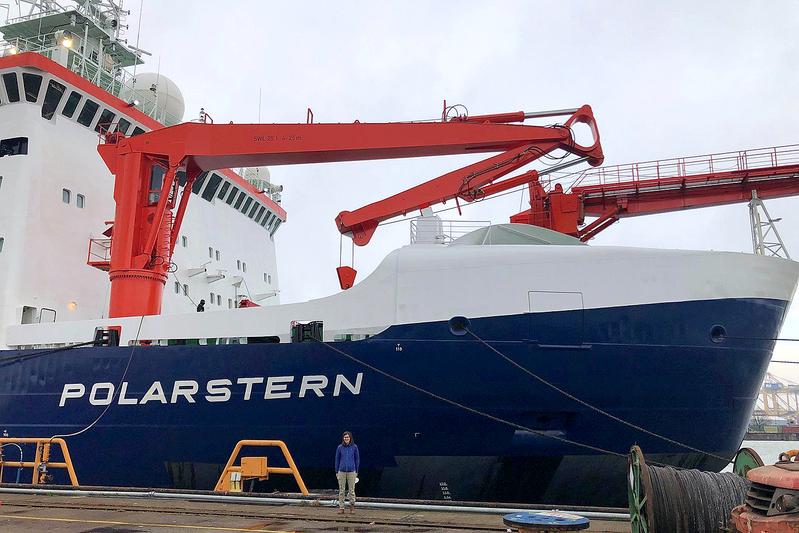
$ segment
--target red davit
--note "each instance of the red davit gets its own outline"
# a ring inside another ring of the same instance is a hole
[[[193,183],[202,172],[225,168],[415,157],[473,153],[502,152],[481,162],[438,178],[353,213],[341,213],[337,219],[338,229],[351,235],[357,244],[366,244],[381,220],[454,198],[473,198],[480,188],[522,166],[559,149],[584,158],[592,165],[602,164],[603,156],[598,133],[590,106],[546,113],[516,113],[457,118],[438,122],[248,125],[188,123],[156,130],[130,138],[111,133],[98,149],[105,163],[116,177],[114,195],[116,204],[109,270],[111,285],[109,317],[117,317],[159,314],[165,282]],[[566,124],[548,127],[507,123],[543,116],[553,116],[569,114]],[[584,147],[575,143],[570,126],[575,123],[586,123],[593,133],[593,145]]]

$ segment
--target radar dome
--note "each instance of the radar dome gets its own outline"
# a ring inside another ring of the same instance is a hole
[[[171,126],[182,122],[185,109],[185,103],[181,92],[177,85],[170,79],[162,74],[150,73],[136,74],[133,90],[129,91],[126,99],[130,102],[138,100],[137,108],[167,126]]]

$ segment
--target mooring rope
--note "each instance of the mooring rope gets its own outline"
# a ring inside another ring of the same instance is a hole
[[[729,522],[732,509],[744,502],[749,483],[745,478],[731,472],[717,473],[689,469],[679,470],[669,466],[662,467],[647,465],[653,493],[650,497],[653,513],[654,524],[649,524],[656,532],[681,533],[717,533]]]

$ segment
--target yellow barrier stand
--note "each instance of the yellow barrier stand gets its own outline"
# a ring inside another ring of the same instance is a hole
[[[32,485],[46,484],[46,472],[40,472],[41,464],[48,468],[66,469],[72,486],[79,486],[78,482],[66,442],[61,438],[15,438],[5,437],[0,439],[0,446],[7,444],[36,444],[35,456],[33,461],[6,461],[0,453],[0,478],[1,480],[4,467],[33,468]],[[64,460],[63,462],[50,462],[51,448],[54,444],[59,446]]]
[[[309,493],[287,447],[283,441],[275,440],[241,440],[236,445],[215,487],[214,492],[241,492],[241,482],[248,479],[258,479],[263,480],[268,479],[269,474],[292,474],[302,494],[308,497]],[[241,465],[233,465],[243,446],[262,447],[279,447],[289,467],[275,467],[267,466],[267,457],[241,457]]]

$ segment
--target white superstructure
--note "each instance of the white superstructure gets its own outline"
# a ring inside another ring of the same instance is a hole
[[[82,2],[73,8],[61,7],[68,2],[31,2],[37,10],[11,21],[0,29],[6,37],[0,62],[0,348],[5,347],[7,325],[94,319],[107,316],[109,282],[107,273],[87,265],[87,259],[100,264],[108,252],[105,222],[114,219],[113,178],[97,153],[98,136],[109,130],[134,135],[161,126],[145,110],[169,123],[176,119],[175,87],[161,76],[146,79],[171,88],[170,105],[163,105],[163,91],[153,90],[154,102],[144,102],[141,91],[131,92],[132,80],[123,68],[141,60],[118,40],[119,19],[113,22],[114,11],[100,11],[100,2]],[[244,297],[262,306],[279,303],[279,288],[273,237],[287,215],[271,195],[278,187],[251,183],[229,169],[201,175],[193,189],[197,197],[190,202],[174,256],[175,269],[166,285],[163,314],[194,311],[200,300],[204,300],[206,312],[236,307]],[[38,36],[19,37],[35,27]],[[129,101],[118,98],[133,94],[138,98]],[[70,41],[64,45],[65,30]]]

